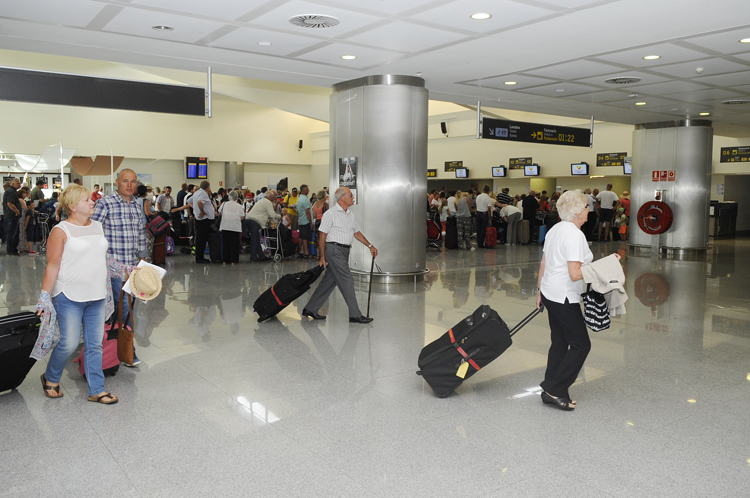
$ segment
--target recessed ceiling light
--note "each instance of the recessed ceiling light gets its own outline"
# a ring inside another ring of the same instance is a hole
[[[556,92],[560,93],[565,92],[565,89],[556,89]]]
[[[472,15],[471,14],[470,18],[476,20],[484,20],[488,19],[492,17],[491,14],[487,13],[476,13]]]
[[[164,25],[154,25],[156,26],[152,26],[152,29],[159,31],[172,31],[174,28],[170,26]]]
[[[698,114],[701,116],[707,116],[711,114],[708,112],[702,112]]]
[[[645,106],[646,104],[646,102],[636,102],[635,105],[638,106]]]
[[[750,38],[745,38],[738,41],[741,43],[750,43]]]
[[[642,57],[644,58],[642,59],[646,60],[655,60],[660,59],[660,56],[658,55],[650,55]]]
[[[510,86],[517,85],[517,82],[515,81],[507,81],[503,84]]]
[[[272,44],[271,42],[263,41],[262,42],[258,42],[258,45],[261,46],[271,46]]]
[[[344,55],[340,57],[345,60],[353,60],[357,58],[356,56],[352,55]]]

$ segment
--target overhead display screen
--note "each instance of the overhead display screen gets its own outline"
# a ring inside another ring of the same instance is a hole
[[[207,179],[207,172],[208,158],[204,157],[186,157],[185,161],[186,163],[186,175],[187,179]]]
[[[519,142],[586,147],[591,147],[591,133],[589,129],[576,128],[542,124],[502,120],[491,118],[483,118],[482,125],[482,134],[481,138]]]
[[[506,177],[506,169],[503,165],[498,167],[493,167],[492,170],[492,177]]]
[[[571,164],[571,174],[574,175],[588,175],[589,173],[589,166],[587,163],[583,162],[581,163]]]
[[[464,168],[458,168],[456,169],[455,170],[456,178],[467,178],[468,176],[468,169]]]
[[[623,167],[624,173],[625,175],[629,175],[632,174],[632,167],[630,162],[624,162]]]
[[[533,165],[529,166],[525,166],[524,169],[524,176],[539,176],[540,174],[540,170],[539,165]]]

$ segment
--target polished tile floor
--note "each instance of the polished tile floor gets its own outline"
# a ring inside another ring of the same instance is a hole
[[[371,326],[348,324],[346,306],[337,290],[321,313],[329,315],[325,323],[299,319],[309,293],[289,307],[277,319],[258,325],[251,303],[282,274],[303,270],[311,261],[198,267],[184,255],[171,256],[161,298],[137,307],[135,328],[140,368],[123,368],[105,383],[122,400],[114,407],[87,403],[85,383],[72,362],[62,380],[64,399],[45,399],[38,378],[47,363],[39,361],[19,390],[0,395],[0,497],[417,497],[747,497],[750,486],[750,239],[716,241],[709,256],[688,262],[631,255],[624,259],[629,297],[626,316],[615,318],[611,330],[592,335],[593,349],[572,392],[579,407],[569,414],[543,405],[538,395],[549,343],[546,315],[537,318],[516,336],[514,345],[503,356],[469,380],[450,397],[439,400],[415,373],[418,351],[481,304],[490,304],[511,326],[532,310],[541,247],[531,246],[462,252],[427,252],[430,274],[424,283],[373,287]],[[0,256],[2,314],[34,309],[45,264],[45,257],[10,257]],[[624,247],[616,243],[596,243],[591,247],[598,257]],[[366,307],[367,286],[357,292],[362,308]]]

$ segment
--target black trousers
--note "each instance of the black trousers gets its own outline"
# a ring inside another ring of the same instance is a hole
[[[211,231],[211,227],[213,220],[209,219],[204,219],[202,220],[195,220],[195,250],[196,262],[200,262],[205,260],[205,253],[206,245],[208,242]]]
[[[587,221],[583,224],[582,229],[587,241],[591,241],[593,237],[593,232],[596,222],[597,215],[595,211],[589,211],[587,217]]]
[[[580,303],[569,303],[567,299],[564,304],[553,302],[542,296],[542,301],[548,312],[551,335],[551,345],[548,355],[548,361],[544,380],[540,385],[549,394],[556,397],[570,398],[568,389],[575,381],[591,348],[591,344],[581,309]]]
[[[20,217],[13,214],[4,215],[3,222],[4,220],[4,234],[7,252],[9,254],[18,254],[18,248],[20,235],[19,232],[19,225]]]
[[[490,218],[486,212],[479,212],[476,214],[477,246],[479,248],[483,248],[486,234],[486,230],[490,225]]]
[[[222,236],[223,250],[223,261],[227,263],[239,263],[240,236],[240,232],[228,231],[225,230],[221,232]]]

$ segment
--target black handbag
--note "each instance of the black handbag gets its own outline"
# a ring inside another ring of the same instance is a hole
[[[591,289],[591,285],[589,283],[587,292],[582,294],[584,309],[584,320],[589,329],[595,332],[599,332],[610,328],[611,320],[608,306],[604,295]]]

